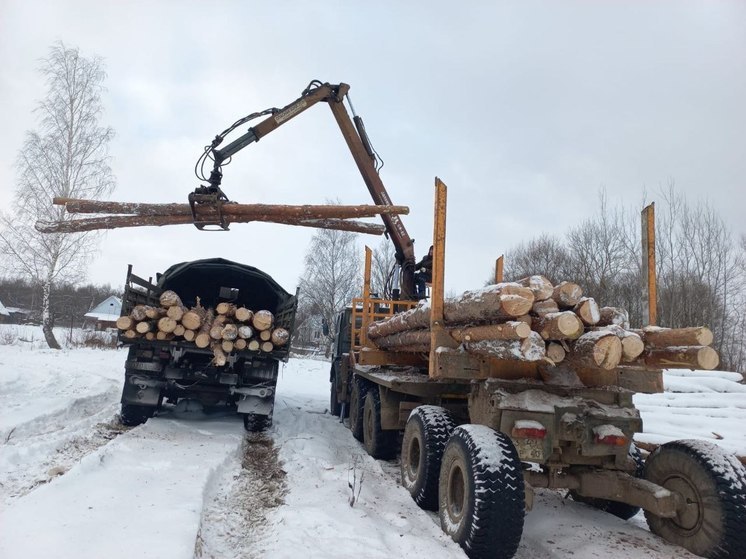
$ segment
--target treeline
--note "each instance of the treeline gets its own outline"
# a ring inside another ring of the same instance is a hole
[[[714,346],[721,355],[721,369],[744,371],[746,367],[746,238],[737,239],[715,210],[706,204],[692,204],[672,185],[656,195],[656,267],[658,294],[658,325],[669,327],[679,327],[705,325],[711,328],[715,336]],[[643,307],[641,264],[642,260],[640,208],[609,207],[602,191],[600,205],[593,217],[573,228],[563,237],[544,235],[520,245],[506,253],[504,274],[505,280],[514,280],[532,274],[542,274],[554,281],[569,279],[583,286],[585,292],[604,305],[624,307],[629,311],[632,326],[641,326],[646,311]]]
[[[57,326],[81,326],[84,314],[108,297],[112,295],[122,298],[121,290],[113,288],[109,285],[92,285],[76,286],[69,284],[60,284],[52,291],[50,304],[53,323]],[[7,307],[15,307],[30,311],[28,320],[35,323],[41,323],[42,286],[20,279],[0,278],[0,301]]]

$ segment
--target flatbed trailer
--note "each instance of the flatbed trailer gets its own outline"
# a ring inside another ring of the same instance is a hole
[[[366,277],[362,296],[338,316],[338,334],[330,376],[330,404],[332,413],[348,420],[351,431],[373,458],[390,459],[400,452],[401,482],[421,507],[438,511],[442,529],[461,545],[470,558],[513,558],[521,539],[525,512],[532,508],[534,488],[566,489],[572,498],[627,520],[643,509],[652,532],[703,557],[746,557],[746,535],[742,529],[746,512],[746,469],[735,457],[704,441],[677,441],[662,445],[645,459],[633,443],[634,434],[642,431],[642,421],[631,397],[637,392],[663,392],[662,371],[621,366],[601,374],[574,370],[571,378],[556,376],[541,363],[509,362],[463,353],[443,329],[443,245],[445,237],[445,185],[436,180],[433,286],[430,311],[431,353],[381,352],[367,338],[367,324],[415,306],[417,302],[380,300],[370,296],[370,250],[366,248]]]

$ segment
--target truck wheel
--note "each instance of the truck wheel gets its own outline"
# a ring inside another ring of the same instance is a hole
[[[337,377],[334,365],[332,365],[330,377],[330,411],[331,415],[335,416],[339,416],[341,412],[341,406],[338,401],[337,394],[337,388],[336,384],[337,380]]]
[[[427,405],[422,405],[413,410],[406,424],[401,449],[401,475],[402,485],[407,489],[414,500],[424,510],[438,510],[438,493],[439,475],[444,449],[456,425],[450,413],[442,407]]]
[[[127,404],[121,404],[120,420],[123,425],[128,426],[135,426],[143,423],[153,416],[156,410],[156,406],[150,406]]]
[[[734,456],[724,452],[714,444],[699,440],[682,440],[663,444],[648,457],[645,468],[645,479],[681,495],[685,504],[675,518],[660,518],[646,511],[645,516],[651,531],[672,543],[679,545],[700,556],[711,558],[725,558],[746,557],[746,532],[743,527],[746,514],[746,469]]]
[[[377,386],[372,386],[366,392],[365,400],[363,408],[363,443],[369,455],[377,459],[390,459],[396,454],[398,439],[398,431],[394,430],[383,430],[381,426],[381,410],[380,393]]]
[[[494,558],[510,559],[514,556],[522,536],[525,511],[525,498],[522,466],[516,450],[508,436],[482,425],[463,425],[456,428],[448,441],[443,456],[439,480],[439,515],[443,531],[459,544],[471,559]]]
[[[269,416],[251,413],[243,414],[244,427],[247,432],[261,432],[272,426],[272,419],[271,415]]]
[[[625,503],[604,499],[579,496],[574,490],[570,490],[569,493],[573,500],[583,503],[602,511],[606,512],[624,520],[628,520],[640,512],[640,507],[633,506]],[[643,478],[645,464],[640,451],[635,444],[631,444],[629,452],[629,456],[634,460],[636,467],[635,471],[633,475],[638,478]]]
[[[349,413],[349,427],[356,440],[363,442],[363,410],[368,384],[365,380],[354,377],[350,396]]]

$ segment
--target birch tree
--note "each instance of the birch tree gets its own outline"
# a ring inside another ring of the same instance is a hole
[[[101,97],[105,75],[102,61],[99,57],[85,58],[75,49],[58,42],[50,48],[49,56],[41,62],[39,70],[46,82],[46,94],[35,110],[38,128],[28,132],[18,155],[18,174],[17,187],[11,212],[0,216],[0,252],[4,255],[3,262],[15,275],[20,275],[41,287],[42,328],[49,348],[60,349],[53,333],[53,317],[50,311],[50,299],[56,284],[79,281],[96,247],[96,233],[58,234],[41,234],[33,226],[38,221],[56,221],[69,219],[62,207],[51,205],[54,196],[95,199],[111,193],[115,183],[109,164],[108,145],[114,134],[113,129],[101,126],[98,121],[103,111]]]
[[[391,275],[395,262],[395,252],[393,244],[389,239],[384,238],[373,251],[371,265],[371,291],[386,299],[391,298]]]
[[[300,282],[300,295],[302,304],[307,305],[322,317],[328,326],[328,333],[326,341],[326,351],[327,355],[336,334],[335,327],[335,319],[338,312],[351,302],[352,297],[359,295],[361,291],[362,277],[360,266],[361,255],[356,243],[357,237],[354,233],[326,229],[317,231],[313,236],[305,260],[305,270]]]

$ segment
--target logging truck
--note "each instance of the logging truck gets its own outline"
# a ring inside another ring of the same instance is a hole
[[[121,403],[121,421],[127,425],[136,425],[153,416],[164,400],[177,405],[180,400],[197,400],[204,406],[227,405],[235,407],[248,431],[262,430],[271,424],[279,362],[287,361],[297,305],[297,297],[288,293],[267,274],[253,267],[218,258],[175,264],[158,276],[155,283],[135,275],[130,264],[127,272],[121,317],[117,322],[120,343],[129,347]]]
[[[628,520],[642,509],[652,532],[703,557],[746,557],[746,470],[736,457],[705,441],[682,440],[661,445],[644,460],[632,437],[643,429],[640,415],[631,398],[635,392],[662,392],[662,367],[713,369],[718,365],[717,353],[709,347],[713,336],[707,328],[662,329],[653,327],[631,330],[624,310],[599,306],[571,281],[555,285],[538,275],[514,283],[498,283],[444,302],[445,186],[437,178],[432,292],[430,301],[386,300],[370,296],[370,251],[367,247],[363,294],[338,316],[330,380],[330,411],[344,421],[371,456],[387,460],[400,453],[401,482],[421,508],[438,511],[442,528],[473,558],[509,558],[514,556],[522,536],[525,512],[532,508],[535,487],[569,491],[571,498]]]

